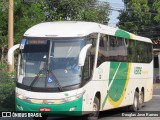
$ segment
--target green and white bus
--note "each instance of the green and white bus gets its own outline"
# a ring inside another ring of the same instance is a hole
[[[15,46],[9,50],[9,63],[12,64],[12,55],[15,49],[19,47],[20,53],[18,59],[18,64],[16,88],[16,110],[19,111],[42,112],[52,114],[78,116],[87,115],[89,119],[92,117],[97,117],[100,111],[108,110],[125,106],[129,106],[132,111],[136,111],[140,109],[144,103],[152,99],[153,85],[153,76],[152,43],[150,39],[148,38],[138,36],[123,30],[96,23],[90,22],[68,21],[61,21],[57,22],[49,22],[37,24],[26,31],[20,44]]]

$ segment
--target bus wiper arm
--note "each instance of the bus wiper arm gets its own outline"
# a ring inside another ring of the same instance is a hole
[[[34,87],[33,86],[38,79],[42,72],[42,71],[46,71],[45,67],[44,69],[43,67],[36,76],[32,82],[31,81],[30,87]]]
[[[55,79],[55,82],[57,85],[60,91],[64,91],[63,90],[58,80],[52,71],[45,68],[44,68],[42,69],[41,69],[37,75],[31,83],[30,87],[32,88],[33,86],[36,82],[43,71],[47,71],[46,74],[46,78],[49,78],[48,77],[50,72],[51,74]],[[48,79],[45,79],[45,80],[46,81]]]

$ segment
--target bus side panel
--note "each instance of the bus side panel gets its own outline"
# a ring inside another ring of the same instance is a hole
[[[94,75],[92,83],[92,92],[94,92],[93,96],[94,98],[94,94],[96,94],[97,91],[100,91],[101,96],[100,101],[101,106],[101,110],[106,110],[116,108],[133,104],[134,95],[136,88],[137,88],[139,92],[144,88],[144,90],[145,102],[150,100],[152,98],[153,76],[153,63],[139,63],[111,62],[106,62],[102,64],[97,68],[95,70]]]
[[[95,92],[98,91],[100,91],[101,97],[101,110],[105,110],[110,109],[117,108],[123,105],[121,104],[123,103],[127,104],[124,101],[126,91],[128,83],[129,76],[130,74],[131,64],[126,62],[104,62],[95,70],[92,88],[93,88]]]
[[[82,105],[82,114],[87,114],[91,112],[93,108],[92,106],[93,106],[92,90],[91,89],[91,81],[90,81],[82,88],[85,92],[83,96]]]
[[[108,75],[110,68],[110,62],[105,62],[103,63],[99,66],[99,67],[95,69],[93,75],[91,83],[92,84],[91,86],[92,98],[93,100],[97,92],[98,93],[99,91],[100,95],[100,99],[99,97],[100,103],[100,110],[104,109],[102,108],[106,106],[106,105],[107,104],[102,102],[107,100],[107,96],[108,92],[107,94],[108,89],[109,77],[109,73]]]
[[[124,106],[128,105],[130,103],[126,103],[125,100],[126,99],[125,95],[126,95],[129,82],[131,67],[131,63],[123,62],[110,62],[109,80],[108,89],[108,93],[107,98],[108,96],[106,103],[107,103],[106,108],[103,109],[111,109],[121,107],[122,105]],[[102,102],[105,103],[105,102],[106,101]],[[124,105],[123,104],[124,102]]]
[[[152,62],[150,63],[132,63],[130,72],[130,76],[128,84],[128,87],[126,89],[126,93],[123,101],[121,105],[122,106],[130,105],[133,104],[134,94],[137,88],[138,90],[139,94],[143,87],[144,89],[144,101],[146,102],[152,99],[153,85],[153,64]]]
[[[146,83],[146,87],[144,97],[144,102],[146,102],[152,99],[153,91],[153,60],[148,66],[147,68],[148,72],[148,78]]]

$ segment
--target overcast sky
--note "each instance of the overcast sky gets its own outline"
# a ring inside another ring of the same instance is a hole
[[[122,0],[107,0],[110,4],[111,8],[111,9],[115,9],[111,11],[113,12],[109,13],[112,15],[109,16],[110,20],[108,25],[114,27],[116,26],[116,24],[118,21],[117,17],[119,16],[119,12],[115,11],[118,10],[125,8],[124,7],[124,2],[123,4]],[[106,0],[104,0],[102,0],[104,1]]]

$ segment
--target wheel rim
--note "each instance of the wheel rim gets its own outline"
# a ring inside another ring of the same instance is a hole
[[[96,103],[93,103],[93,110],[94,112],[98,110]]]
[[[137,99],[137,97],[135,97],[134,104],[135,108],[137,109],[138,104]]]
[[[90,117],[96,117],[98,108],[97,109],[97,104],[95,103],[93,103],[93,111],[91,115],[90,113]]]
[[[139,98],[139,102],[141,106],[143,103],[143,93],[141,93]]]

